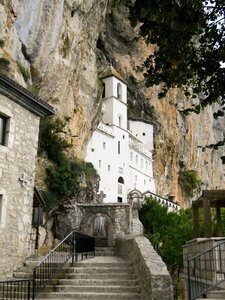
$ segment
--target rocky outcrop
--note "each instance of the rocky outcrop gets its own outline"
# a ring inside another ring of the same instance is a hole
[[[30,0],[0,0],[0,57],[6,59],[9,63],[9,75],[58,109],[58,116],[71,116],[70,126],[74,146],[73,154],[79,158],[84,158],[87,143],[101,116],[101,84],[98,80],[98,71],[102,70],[111,62],[117,70],[128,81],[128,110],[130,116],[143,117],[153,122],[155,130],[155,151],[154,155],[157,192],[163,196],[172,196],[183,205],[187,205],[189,199],[183,192],[179,184],[179,171],[195,169],[202,184],[202,188],[225,188],[224,169],[220,159],[222,149],[218,151],[208,150],[203,153],[198,146],[218,141],[224,134],[224,120],[215,121],[212,117],[212,107],[206,109],[199,115],[184,116],[182,109],[191,103],[178,90],[171,90],[165,99],[159,100],[157,94],[159,87],[151,88],[145,88],[143,77],[135,69],[154,48],[153,46],[147,47],[143,41],[135,41],[136,33],[131,27],[127,18],[127,9],[122,6],[111,8],[108,0],[67,0],[63,1],[49,0],[34,1]]]

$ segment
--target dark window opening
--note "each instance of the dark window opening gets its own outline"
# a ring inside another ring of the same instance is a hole
[[[1,114],[0,116],[0,145],[5,145],[6,137],[6,129],[7,117],[2,116]]]
[[[120,141],[118,141],[118,154],[120,154]]]
[[[102,94],[102,98],[105,98],[105,83],[103,81],[103,89]]]
[[[117,197],[117,202],[122,203],[122,197]]]
[[[118,182],[124,184],[124,179],[121,177],[119,177],[118,180]]]

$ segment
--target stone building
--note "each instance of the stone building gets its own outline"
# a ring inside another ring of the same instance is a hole
[[[153,176],[153,161],[152,157],[153,145],[153,126],[148,120],[132,119],[127,119],[127,84],[111,65],[105,70],[101,76],[104,88],[103,93],[102,116],[102,120],[93,134],[87,148],[87,152],[86,161],[92,162],[100,176],[100,186],[99,190],[103,192],[106,199],[102,200],[106,203],[127,202],[127,196],[130,191],[136,189],[142,192],[149,191],[155,193],[155,184]]]
[[[53,108],[27,91],[27,90],[10,79],[0,75],[0,237],[0,278],[4,279],[11,276],[14,269],[21,264],[24,259],[34,251],[34,247],[32,241],[32,221],[33,201],[35,166],[35,160],[37,152],[39,125],[40,118],[54,113]]]

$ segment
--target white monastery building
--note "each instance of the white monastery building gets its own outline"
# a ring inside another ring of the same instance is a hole
[[[143,193],[147,190],[155,194],[155,183],[153,177],[153,162],[152,158],[153,144],[153,126],[147,120],[127,119],[127,84],[111,65],[103,73],[101,77],[104,86],[102,110],[102,120],[93,134],[87,148],[87,152],[86,161],[91,162],[97,170],[100,177],[100,185],[99,190],[104,193],[104,203],[110,203],[121,202],[126,203],[129,192],[136,189]]]

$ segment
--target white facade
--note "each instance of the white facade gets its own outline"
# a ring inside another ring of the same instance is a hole
[[[127,116],[127,87],[125,83],[118,73],[111,67],[102,76],[105,87],[102,110],[102,121],[94,132],[87,148],[87,152],[86,161],[92,162],[97,171],[100,176],[100,186],[99,191],[103,191],[105,195],[104,202],[108,203],[121,202],[127,202],[127,194],[135,188],[142,192],[149,190],[154,193],[155,191],[155,185],[153,177],[152,153],[153,147],[153,126],[143,121],[131,120],[128,123]]]

